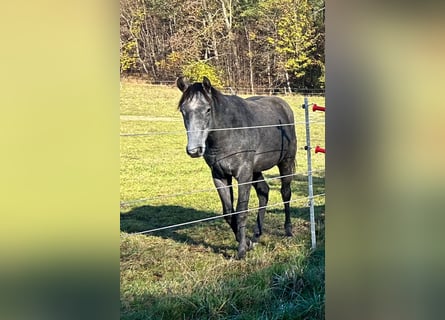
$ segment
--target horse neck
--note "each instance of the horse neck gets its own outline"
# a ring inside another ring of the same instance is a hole
[[[213,100],[213,104],[212,115],[211,114],[212,120],[210,125],[210,129],[214,129],[223,128],[227,127],[227,124],[225,123],[223,115],[225,107],[224,104],[223,97],[219,96],[218,98],[214,98]],[[217,132],[219,131],[214,131]]]
[[[237,111],[238,105],[234,105],[234,101],[229,101],[226,96],[221,94],[217,99],[214,99],[214,106],[212,116],[212,120],[211,129],[225,128],[240,127],[245,125],[242,120],[244,117],[233,115],[232,117],[230,114]],[[213,132],[220,132],[220,131],[215,131]],[[227,131],[221,131],[222,133]]]

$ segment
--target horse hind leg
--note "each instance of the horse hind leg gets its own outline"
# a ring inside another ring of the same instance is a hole
[[[290,218],[290,210],[291,188],[291,183],[294,176],[288,176],[294,172],[294,160],[290,161],[285,161],[279,164],[280,175],[284,177],[281,178],[281,191],[282,199],[284,203],[285,220],[284,227],[286,236],[293,236],[291,219]]]
[[[258,211],[257,218],[257,222],[253,230],[254,234],[252,241],[257,242],[262,234],[263,228],[263,222],[264,218],[269,197],[269,188],[268,184],[264,181],[264,177],[261,172],[257,173],[254,173],[253,180],[258,182],[253,182],[253,187],[255,188],[257,196],[259,200],[259,205],[260,209]]]

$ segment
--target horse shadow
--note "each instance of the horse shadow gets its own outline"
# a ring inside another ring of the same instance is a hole
[[[219,216],[214,212],[197,210],[193,208],[171,205],[164,205],[158,206],[145,205],[136,207],[125,213],[121,212],[120,219],[120,230],[129,234],[143,232],[148,235],[158,236],[163,238],[193,245],[202,245],[210,249],[216,253],[223,253],[236,249],[236,243],[234,240],[232,245],[222,244],[215,244],[212,240],[203,233],[202,224],[212,223],[213,232],[217,234],[224,234],[231,235],[231,229],[222,218],[190,224],[183,225],[145,233],[147,231],[168,226],[172,226],[189,222]]]
[[[129,212],[121,213],[120,218],[120,230],[129,234],[143,232],[148,235],[153,235],[183,243],[206,247],[214,252],[229,256],[233,250],[238,247],[230,228],[223,218],[218,218],[196,223],[183,225],[151,232],[146,231],[214,217],[218,217],[218,212],[198,210],[193,208],[174,205],[162,205],[158,206],[144,205],[132,208]],[[294,234],[306,233],[310,222],[310,215],[307,201],[301,201],[291,206],[291,217],[304,221],[299,226],[294,224]],[[284,222],[284,213],[282,207],[267,208],[267,213],[275,216],[283,215],[283,220],[279,219],[268,220],[264,227],[265,234],[281,237],[283,233],[282,226]],[[296,175],[292,184],[293,199],[297,198],[296,194],[307,194],[307,175]],[[324,221],[325,205],[315,205],[314,209],[317,232],[321,237],[324,232]],[[324,186],[325,178],[313,176],[314,195],[324,193]],[[281,186],[279,178],[268,181],[271,192],[279,192]],[[227,241],[214,241],[214,237],[219,234],[224,234]],[[251,231],[256,218],[250,217],[248,221],[248,227]],[[212,223],[212,235],[207,235],[209,229],[202,226]],[[256,210],[251,215],[256,215]]]
[[[227,258],[232,258],[237,248],[237,243],[234,238],[232,231],[223,218],[213,219],[206,221],[178,226],[173,225],[214,217],[219,215],[214,212],[197,210],[192,208],[170,205],[153,206],[145,205],[144,206],[136,207],[129,211],[120,215],[120,230],[129,234],[144,232],[143,234],[150,235],[173,240],[178,242],[196,246],[202,246],[211,250],[213,253],[220,254]],[[282,224],[284,223],[284,213],[282,208],[270,208],[266,214],[276,216],[283,216],[283,219],[271,219],[267,218],[264,225],[264,234],[280,238],[284,237],[284,233]],[[294,223],[294,236],[305,238],[304,234],[306,234],[310,224],[309,209],[307,206],[299,207],[295,206],[291,208],[291,216],[300,220],[300,223]],[[315,206],[315,213],[317,238],[324,239],[324,217],[325,205]],[[248,223],[249,230],[253,229],[256,218],[250,217]],[[150,230],[166,227],[166,226],[175,226],[173,227],[155,231]],[[212,223],[211,230],[207,227],[209,223]],[[223,235],[224,240],[222,242],[219,235]],[[215,241],[215,238],[220,239]]]

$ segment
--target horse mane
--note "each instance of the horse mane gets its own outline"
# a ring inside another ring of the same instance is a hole
[[[204,96],[208,103],[210,103],[214,102],[214,105],[218,105],[221,101],[221,100],[224,95],[220,91],[216,89],[212,86],[211,89],[211,96],[207,93],[202,84],[203,83],[194,83],[188,86],[188,87],[183,93],[178,105],[178,110],[182,103],[194,96],[195,94],[200,93]]]

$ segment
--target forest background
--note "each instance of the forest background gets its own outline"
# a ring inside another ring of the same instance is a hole
[[[324,89],[325,81],[325,55],[324,0],[131,0],[120,0],[120,77],[138,77],[154,83],[174,81],[178,75],[183,75],[194,81],[201,81],[204,74],[218,87],[228,87],[236,92],[241,89],[253,93],[261,89],[293,91],[300,89]]]

